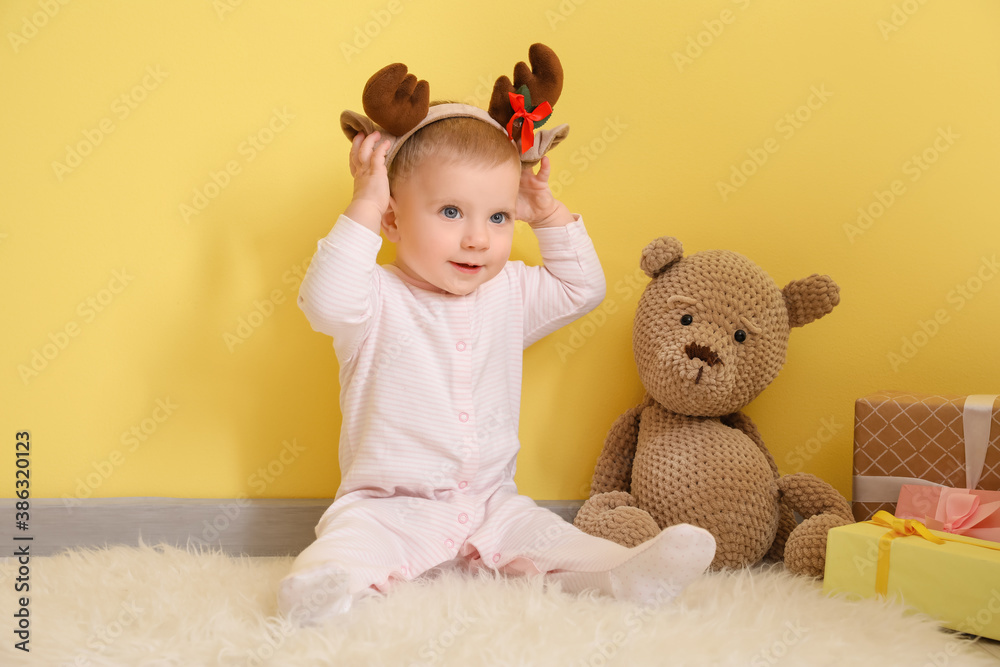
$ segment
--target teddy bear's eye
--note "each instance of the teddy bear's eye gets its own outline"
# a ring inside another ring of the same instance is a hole
[[[683,315],[680,321],[682,325],[686,326],[690,325],[693,321],[693,317],[689,314],[684,314],[686,315]]]
[[[741,329],[734,332],[734,338],[737,342],[742,343],[746,340],[746,332]]]

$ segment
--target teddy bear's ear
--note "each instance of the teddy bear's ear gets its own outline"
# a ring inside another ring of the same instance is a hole
[[[803,326],[829,313],[840,301],[838,285],[829,276],[814,274],[809,277],[791,282],[781,290],[786,304],[790,327],[798,327]]]
[[[683,256],[683,248],[681,242],[673,237],[665,236],[652,241],[643,249],[640,267],[649,277],[654,278]]]

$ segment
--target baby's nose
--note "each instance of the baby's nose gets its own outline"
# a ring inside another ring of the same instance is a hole
[[[489,234],[486,225],[474,222],[471,222],[465,226],[465,233],[463,239],[463,246],[471,248],[484,248],[489,246]]]

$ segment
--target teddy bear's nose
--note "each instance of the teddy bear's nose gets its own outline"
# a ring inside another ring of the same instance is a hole
[[[703,361],[710,367],[716,364],[722,364],[722,361],[716,353],[711,348],[695,343],[689,343],[685,348],[685,352],[690,359],[699,359]]]

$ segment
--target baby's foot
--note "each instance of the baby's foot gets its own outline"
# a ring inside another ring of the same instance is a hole
[[[344,619],[352,604],[352,597],[349,591],[349,578],[346,571],[325,567],[319,567],[305,572],[285,577],[279,584],[278,599],[278,607],[280,612],[300,626],[320,625],[332,619]]]
[[[646,605],[667,603],[708,568],[714,558],[716,545],[714,538],[708,531],[688,524],[679,524],[665,529],[647,542],[634,548],[636,555],[609,572],[613,597]]]

